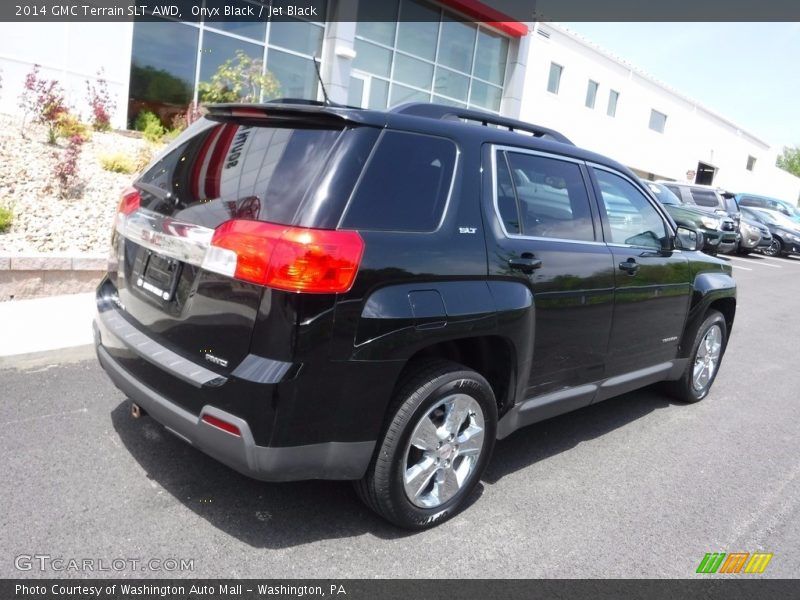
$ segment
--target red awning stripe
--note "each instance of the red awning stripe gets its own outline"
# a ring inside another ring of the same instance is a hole
[[[513,37],[522,37],[528,34],[528,26],[524,23],[519,22],[490,6],[476,0],[440,0],[440,3],[458,11],[481,22]]]

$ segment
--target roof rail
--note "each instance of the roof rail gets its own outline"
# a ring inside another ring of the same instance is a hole
[[[394,108],[390,112],[397,114],[409,115],[442,120],[463,120],[475,122],[484,126],[493,125],[505,127],[512,131],[521,131],[529,133],[536,137],[553,140],[575,146],[566,136],[554,130],[517,120],[504,117],[484,111],[430,103],[405,103]]]

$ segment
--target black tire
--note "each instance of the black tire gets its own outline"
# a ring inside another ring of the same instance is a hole
[[[725,351],[727,340],[727,325],[722,314],[715,310],[709,310],[697,331],[694,338],[691,351],[686,369],[680,379],[667,383],[667,391],[678,400],[691,403],[698,402],[705,398],[714,382]],[[695,366],[701,368],[699,363],[709,364],[705,359],[707,347],[703,349],[704,354],[698,356],[701,350],[701,343],[705,343],[707,335],[715,336],[709,332],[716,328],[719,335],[719,348],[717,357],[710,376],[706,377],[701,377],[699,381],[695,381]]]
[[[768,256],[777,257],[781,256],[783,253],[783,245],[780,239],[773,236],[771,245],[763,250],[763,253]]]
[[[751,249],[740,247],[738,250],[738,254],[744,256],[745,256],[749,255],[752,251],[752,249]]]
[[[440,524],[460,512],[476,486],[490,458],[496,437],[497,409],[494,393],[486,379],[476,372],[456,363],[437,360],[419,363],[399,386],[390,411],[385,432],[364,478],[356,483],[356,492],[369,507],[389,521],[403,528],[421,530]],[[444,490],[444,497],[453,489],[444,483],[445,476],[463,470],[466,474],[453,496],[435,506],[420,506],[423,500],[438,501],[438,493],[418,494],[413,500],[407,492],[403,475],[424,463],[428,466],[416,472],[434,470],[433,475],[423,475],[416,483],[425,482],[421,489]],[[426,452],[411,444],[412,433],[421,431],[420,426],[425,432],[436,432],[439,449],[433,452]],[[448,407],[453,415],[462,411],[466,419],[454,430],[459,433],[453,442],[439,435],[449,429],[444,417]],[[480,448],[475,457],[460,454],[458,441],[469,439]],[[478,420],[482,420],[482,440],[476,433]],[[442,425],[436,428],[437,419],[442,416]],[[466,437],[470,431],[475,439]]]

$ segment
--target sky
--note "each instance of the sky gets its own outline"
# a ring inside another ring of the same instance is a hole
[[[775,147],[800,146],[800,23],[591,23],[560,23],[560,24],[628,62],[716,113],[735,123],[741,128]]]

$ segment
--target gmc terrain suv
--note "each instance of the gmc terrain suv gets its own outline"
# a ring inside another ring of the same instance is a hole
[[[97,291],[96,347],[101,366],[132,402],[134,414],[146,412],[179,437],[240,472],[262,480],[351,479],[367,505],[400,527],[427,528],[457,513],[479,481],[495,443],[521,427],[661,380],[681,400],[692,402],[705,398],[716,376],[734,320],[736,300],[730,265],[696,251],[696,232],[678,227],[627,167],[577,147],[555,131],[477,111],[411,103],[387,112],[285,102],[261,105],[218,105],[166,149],[122,196],[116,221],[110,270]]]

